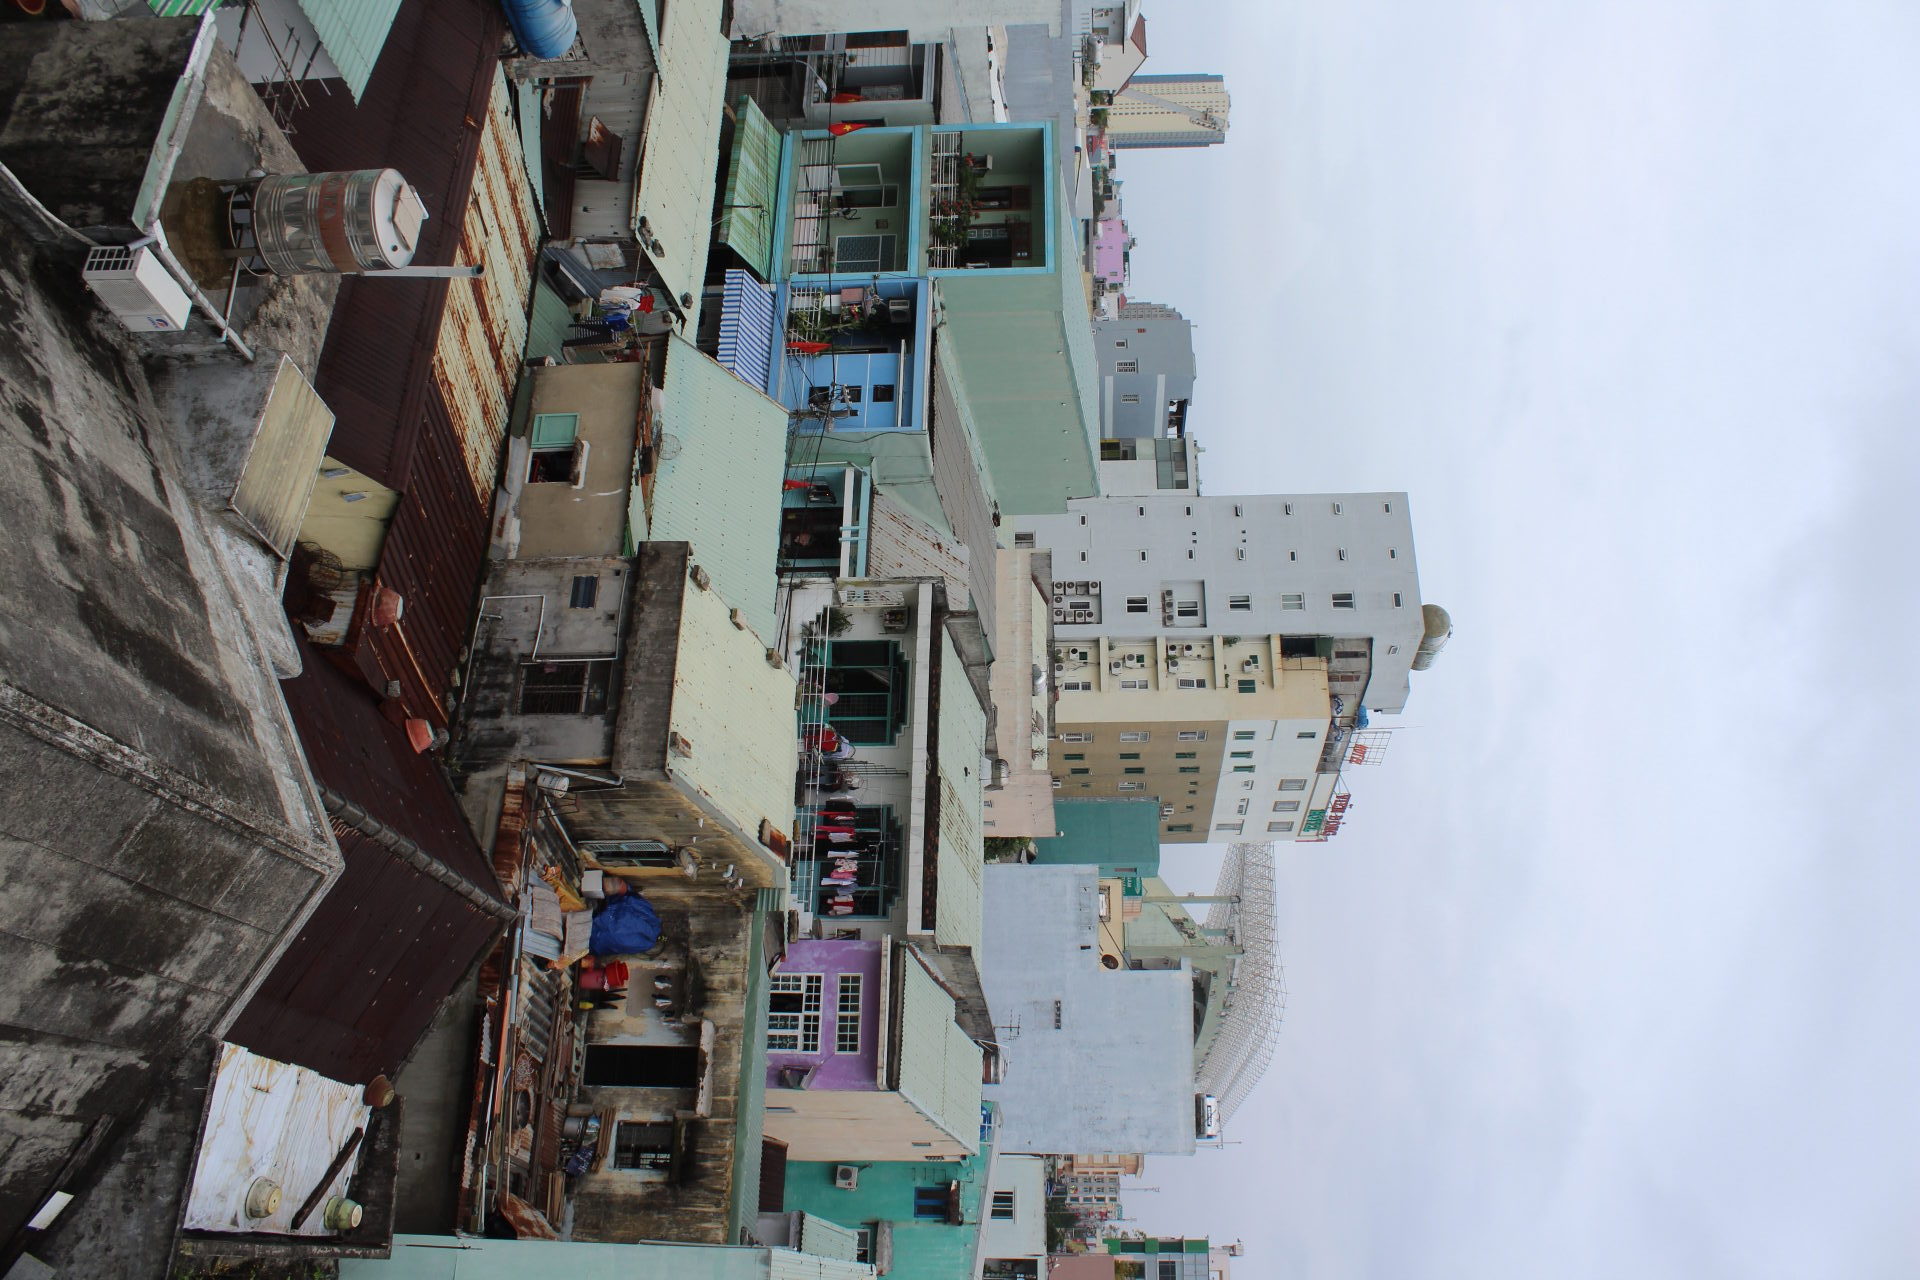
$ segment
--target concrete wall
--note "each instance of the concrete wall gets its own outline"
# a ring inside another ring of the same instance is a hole
[[[744,0],[735,7],[731,36],[736,39],[755,38],[768,34],[804,35],[905,29],[910,41],[940,40],[952,29],[1011,23],[1043,23],[1056,30],[1061,16],[1060,0]]]
[[[986,870],[982,977],[1007,1057],[1005,1079],[985,1091],[1002,1109],[1001,1150],[1033,1154],[1064,1154],[1097,1149],[1180,1155],[1194,1150],[1191,979],[1185,971],[1108,970],[1099,965],[1096,871],[1065,866],[989,866]]]
[[[1191,323],[1176,312],[1148,317],[1137,315],[1095,322],[1094,331],[1102,381],[1102,435],[1114,438],[1146,438],[1161,435],[1167,424],[1167,402],[1192,399],[1196,372]],[[1121,370],[1124,361],[1132,371]]]
[[[1046,1172],[1043,1160],[1032,1156],[1004,1155],[994,1160],[991,1171],[986,1211],[982,1215],[983,1243],[981,1253],[987,1259],[1031,1259],[1044,1257],[1046,1250]],[[996,1193],[1012,1193],[1014,1216],[1010,1219],[997,1218],[993,1211]]]
[[[791,1159],[814,1161],[852,1161],[953,1160],[966,1156],[969,1149],[949,1136],[899,1093],[769,1089],[766,1096],[765,1134],[787,1144]]]
[[[578,487],[558,482],[526,483],[530,458],[529,436],[523,435],[510,440],[504,477],[520,524],[519,558],[617,555],[622,549],[637,423],[645,395],[651,391],[644,365],[633,363],[546,367],[535,371],[529,409],[529,431],[535,416],[552,413],[577,414],[577,437],[589,444],[585,472]]]

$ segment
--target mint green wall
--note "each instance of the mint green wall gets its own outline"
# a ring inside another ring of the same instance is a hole
[[[1097,866],[1104,877],[1119,874],[1119,868],[1134,868],[1141,877],[1158,876],[1160,863],[1159,801],[1151,800],[1110,800],[1064,799],[1055,801],[1055,826],[1060,835],[1036,840],[1036,861],[1043,864],[1069,864]]]
[[[985,1185],[987,1156],[982,1153],[958,1162],[871,1162],[860,1167],[858,1190],[842,1191],[833,1187],[834,1162],[790,1162],[787,1169],[784,1210],[799,1210],[851,1228],[878,1221],[892,1222],[892,1266],[886,1280],[971,1280]],[[962,1185],[963,1225],[914,1220],[914,1188],[958,1180]]]

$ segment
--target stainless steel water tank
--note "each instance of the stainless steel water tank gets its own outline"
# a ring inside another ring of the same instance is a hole
[[[414,256],[427,213],[417,194],[396,169],[373,169],[357,171],[267,176],[259,180],[252,195],[252,226],[259,254],[274,274],[381,272],[407,266]]]

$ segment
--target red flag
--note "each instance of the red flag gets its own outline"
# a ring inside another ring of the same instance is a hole
[[[865,123],[835,123],[829,125],[828,130],[831,136],[842,137],[854,131],[871,126]]]

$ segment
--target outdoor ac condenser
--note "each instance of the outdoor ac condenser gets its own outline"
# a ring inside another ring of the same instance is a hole
[[[83,268],[83,281],[127,328],[141,332],[177,332],[185,328],[190,308],[189,296],[148,248],[131,249],[121,246],[102,246],[90,250]]]
[[[858,1189],[859,1171],[858,1165],[842,1165],[835,1166],[834,1177],[834,1184],[837,1189],[852,1191]]]

